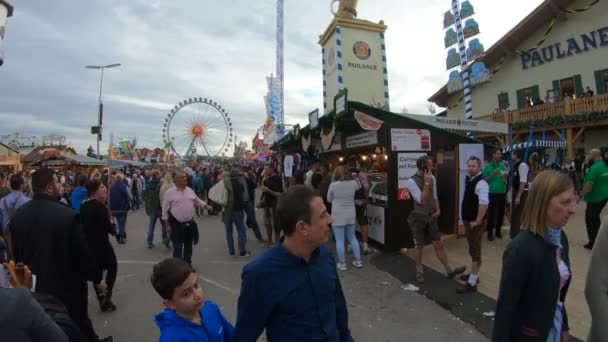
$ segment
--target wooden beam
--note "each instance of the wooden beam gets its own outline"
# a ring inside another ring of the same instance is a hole
[[[567,160],[568,162],[572,160],[574,155],[573,150],[573,128],[567,128],[566,133],[566,142]]]
[[[561,138],[561,132],[555,129],[551,129],[550,131],[554,133],[557,137]]]
[[[581,127],[578,131],[574,137],[574,138],[572,142],[574,144],[585,130],[586,130],[586,127]]]
[[[500,143],[501,147],[505,147],[505,145],[502,138],[499,136],[495,136],[496,140]]]

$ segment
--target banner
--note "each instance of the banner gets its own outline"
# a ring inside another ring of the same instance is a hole
[[[384,122],[384,121],[381,120],[359,111],[354,111],[354,116],[360,127],[364,129],[364,130],[375,131],[379,130]]]
[[[392,151],[431,151],[431,136],[429,130],[413,129],[391,129],[391,146]]]
[[[359,134],[352,136],[346,138],[346,148],[353,148],[366,146],[373,145],[378,145],[378,137],[377,132],[373,131]]]

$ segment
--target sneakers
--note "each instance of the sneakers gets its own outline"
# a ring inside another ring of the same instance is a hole
[[[371,251],[367,243],[362,243],[362,250],[363,254],[364,254],[368,255],[367,254],[371,253]]]
[[[496,238],[498,239],[502,239],[502,232],[499,230],[497,230],[495,234]]]
[[[251,254],[247,251],[243,252],[242,251],[239,255],[239,257],[245,258],[250,256]]]
[[[468,282],[463,286],[459,286],[461,287],[457,288],[457,293],[462,294],[474,293],[477,292],[477,285],[473,286],[469,283]]]
[[[163,239],[163,242],[162,242],[165,246],[165,247],[169,249],[170,247],[170,239]]]
[[[458,277],[458,278],[460,281],[467,282],[469,281],[470,274],[463,274]],[[478,284],[480,281],[480,279],[478,279],[477,282]]]
[[[462,266],[454,269],[450,272],[447,273],[447,277],[450,279],[452,279],[457,275],[464,273],[466,270],[466,266]]]
[[[357,268],[362,268],[363,266],[362,262],[359,260],[355,260],[352,262],[353,266],[355,266]]]
[[[347,267],[345,263],[339,263],[338,262],[337,267],[340,271],[346,271],[347,269]]]
[[[148,242],[147,244],[147,248],[149,249],[153,249],[154,247],[154,246],[153,242]]]

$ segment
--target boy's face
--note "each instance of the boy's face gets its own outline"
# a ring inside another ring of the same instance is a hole
[[[189,277],[179,286],[174,290],[173,297],[169,300],[164,300],[163,304],[167,307],[176,311],[178,315],[185,317],[190,317],[196,314],[202,307],[204,299],[203,289],[199,285],[198,279],[195,273],[190,273]]]

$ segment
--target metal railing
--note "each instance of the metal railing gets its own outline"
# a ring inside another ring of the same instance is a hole
[[[604,94],[591,97],[585,97],[552,104],[545,104],[532,107],[524,108],[518,110],[506,111],[474,118],[480,120],[486,120],[509,124],[532,121],[543,120],[557,116],[571,116],[581,114],[605,111],[608,111],[608,94]]]

